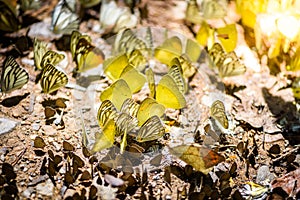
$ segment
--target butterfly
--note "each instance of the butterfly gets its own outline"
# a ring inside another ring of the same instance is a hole
[[[38,9],[41,5],[41,1],[39,0],[21,0],[20,2],[20,6],[23,11],[25,11],[33,9]]]
[[[51,29],[55,34],[71,34],[73,30],[77,30],[79,27],[79,18],[77,14],[76,13],[76,1],[74,0],[60,0],[56,6],[55,7],[52,14]]]
[[[116,33],[121,30],[125,28],[133,28],[137,25],[138,21],[138,17],[130,12],[130,9],[127,7],[119,7],[116,3],[115,1],[105,1],[101,4],[100,17],[100,23],[101,29],[105,32],[111,31],[114,33]]]
[[[180,59],[174,58],[172,61],[172,65],[168,72],[168,73],[174,80],[180,92],[183,94],[187,91],[187,85],[185,80],[183,76],[183,72],[181,64],[179,60]]]
[[[217,19],[225,17],[227,13],[226,8],[227,8],[227,4],[226,0],[203,0],[201,6],[201,10],[204,18],[207,19]]]
[[[223,128],[227,129],[228,127],[228,121],[225,111],[225,107],[222,101],[218,100],[216,100],[211,106],[210,110],[210,114],[212,118],[213,118],[221,124]]]
[[[146,73],[148,82],[148,86],[150,90],[150,96],[151,98],[153,94],[154,95],[157,102],[161,104],[166,108],[169,108],[180,109],[186,106],[186,101],[184,97],[183,93],[186,89],[185,83],[184,83],[180,81],[185,81],[184,80],[181,73],[180,69],[175,69],[180,66],[173,65],[170,69],[168,73],[162,77],[156,86],[155,85],[154,73],[153,72],[151,68],[147,69]]]
[[[101,104],[99,108],[97,113],[97,117],[98,123],[101,128],[103,128],[108,121],[112,119],[115,120],[117,118],[118,114],[118,112],[116,108],[110,100],[104,100]]]
[[[5,60],[2,69],[1,80],[0,85],[1,83],[1,92],[4,93],[8,93],[14,90],[22,88],[28,81],[29,80],[29,76],[25,69],[21,68],[19,65],[12,56],[8,56]]]
[[[195,24],[201,24],[203,20],[203,18],[200,14],[200,10],[199,8],[196,0],[190,0],[187,2],[187,6],[185,14],[186,16],[186,20]]]
[[[200,45],[199,45],[194,41],[190,39],[187,39],[186,42],[185,49],[183,49],[183,45],[181,40],[178,36],[173,36],[173,37],[166,39],[161,45],[156,48],[155,48],[154,52],[155,58],[161,62],[170,66],[171,61],[176,57],[178,57],[182,55],[182,54],[186,54],[186,55],[192,62],[196,62],[198,59],[200,55],[201,51]]]
[[[100,0],[79,0],[81,4],[81,6],[82,4],[84,8],[89,8],[94,6],[100,3],[102,1]]]
[[[120,31],[119,31],[116,37],[114,44],[114,53],[117,54],[124,53],[129,54],[132,52],[136,49],[143,51],[147,50],[148,48],[145,42],[137,37],[133,32],[131,29],[128,28]]]
[[[67,75],[63,72],[59,70],[51,64],[47,64],[43,69],[42,72],[40,82],[41,87],[43,92],[48,94],[52,93],[60,88],[64,86],[68,83],[68,79]]]
[[[226,159],[221,155],[211,149],[208,148],[204,146],[188,145],[181,145],[170,148],[170,153],[176,156],[188,164],[192,166],[198,171],[203,172],[201,173],[207,174],[212,170],[213,166],[217,165],[217,164],[222,162]]]
[[[125,80],[133,93],[135,93],[141,90],[141,89],[144,85],[146,81],[146,79],[145,75],[138,71],[129,61],[126,55],[125,54],[121,54],[121,55],[114,57],[108,59],[104,61],[103,66],[104,73],[112,80],[115,81],[121,78]]]
[[[131,98],[132,96],[131,90],[125,80],[121,79],[120,79],[116,81],[103,91],[101,92],[100,96],[100,100],[103,101],[108,99],[109,100],[114,104],[118,111],[119,110],[120,110],[124,101],[128,98]]]
[[[140,105],[132,99],[130,98],[129,98],[124,101],[120,110],[120,112],[125,113],[131,116],[136,118],[137,117],[137,113],[139,109]]]
[[[141,103],[138,108],[137,111],[136,116],[138,120],[138,125],[140,126],[146,122],[150,117],[155,116],[155,115],[159,117],[163,116],[165,111],[165,107],[161,104],[158,103],[155,99],[151,98],[145,98]]]
[[[48,44],[44,42],[39,40],[36,38],[34,38],[34,60],[36,68],[40,69],[40,70],[44,68],[47,64],[51,64],[55,66],[56,65],[65,58],[64,54],[60,54],[54,51],[50,50],[48,50],[47,45]]]
[[[12,32],[16,31],[20,28],[20,24],[16,14],[16,8],[8,2],[4,1],[0,1],[0,22],[0,30],[6,32]]]
[[[108,120],[104,127],[100,130],[100,132],[95,134],[95,142],[91,150],[91,153],[95,153],[112,146],[115,140],[116,126],[115,122],[113,119],[109,119],[111,120]]]
[[[88,35],[83,35],[77,31],[73,31],[71,37],[70,48],[73,58],[77,65],[76,70],[78,72],[83,72],[96,67],[103,63],[104,59],[104,54],[100,49],[96,47],[91,44],[91,39]]]
[[[235,76],[243,74],[246,72],[246,66],[240,62],[239,58],[236,55],[234,51],[227,53],[225,52],[223,48],[219,43],[215,43],[209,50],[209,55],[214,65],[217,69],[218,73],[221,78],[226,77]]]
[[[139,142],[143,142],[155,140],[161,138],[165,133],[165,129],[159,117],[155,115],[151,117],[140,127],[140,128],[136,137],[135,140]]]
[[[116,136],[119,136],[125,134],[129,132],[136,127],[138,123],[136,118],[129,115],[129,114],[121,112],[118,116],[116,120]],[[126,135],[125,136],[126,138]]]

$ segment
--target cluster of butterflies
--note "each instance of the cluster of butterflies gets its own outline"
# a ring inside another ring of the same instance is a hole
[[[130,135],[138,142],[141,143],[158,139],[162,137],[165,133],[165,129],[163,124],[160,118],[164,113],[164,107],[159,104],[151,98],[146,98],[139,104],[131,98],[127,98],[122,104],[121,108],[117,109],[113,103],[109,100],[104,100],[99,107],[97,117],[98,123],[101,128],[101,133],[97,136],[96,134],[96,140],[91,152],[96,152],[112,146],[116,138],[122,136],[122,139],[120,145],[121,151],[124,151],[127,145],[127,136]]]

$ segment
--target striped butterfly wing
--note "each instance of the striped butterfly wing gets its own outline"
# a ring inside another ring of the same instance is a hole
[[[183,73],[181,65],[178,59],[176,58],[175,57],[172,61],[172,65],[168,72],[169,75],[173,78],[175,82],[178,87],[179,91],[183,94],[187,91],[187,88],[185,80],[183,76]]]
[[[46,52],[42,58],[40,65],[43,69],[47,64],[52,64],[54,66],[56,65],[65,58],[65,55],[64,54],[60,54],[54,51],[50,50]]]
[[[91,39],[90,36],[86,35],[83,35],[79,32],[75,30],[74,30],[71,35],[70,48],[72,55],[73,60],[75,61],[75,57],[77,45],[80,38],[84,38],[88,43],[91,43]]]
[[[13,10],[15,9],[10,5],[9,1],[7,4],[5,1],[0,1],[0,22],[0,30],[2,31],[9,32],[13,32],[18,30],[20,26],[19,26],[20,24],[18,19],[16,16],[16,15]]]
[[[139,107],[140,105],[133,100],[134,99],[128,98],[123,102],[121,109],[119,110],[123,113],[126,113],[133,117],[137,117],[137,113],[139,109]]]
[[[150,68],[148,68],[145,72],[146,78],[147,76],[148,85],[150,92],[149,97],[154,98],[155,98],[156,89],[155,82],[154,73],[152,69]]]
[[[22,87],[28,82],[29,78],[29,76],[25,69],[21,68],[12,56],[8,56],[4,62],[1,78],[1,92],[6,93],[8,93],[14,90],[18,89]]]
[[[213,67],[217,67],[218,68],[222,67],[224,61],[226,56],[226,54],[222,46],[218,43],[214,43],[214,44],[208,52],[211,59],[214,65]]]
[[[212,105],[210,109],[210,111],[211,117],[212,117],[217,121],[226,129],[228,128],[228,121],[225,111],[225,107],[222,101],[218,100],[216,100]]]
[[[223,65],[219,67],[218,68],[219,75],[221,78],[226,77],[235,76],[243,74],[246,72],[246,66],[242,63],[241,62],[237,56],[236,56],[235,52],[232,51],[226,55],[226,57],[223,62]]]
[[[73,30],[77,30],[79,27],[79,18],[77,14],[76,13],[76,1],[74,0],[60,0],[54,9],[52,15],[51,30],[56,34],[71,34]]]
[[[123,53],[130,54],[133,50],[137,49],[141,51],[147,49],[147,46],[145,42],[137,37],[130,29],[126,29],[124,30],[119,32],[115,40],[114,48],[114,52],[118,54],[119,53]]]
[[[67,75],[63,72],[54,67],[52,64],[47,64],[44,68],[41,75],[40,84],[44,93],[48,93],[49,94],[55,91],[64,86],[68,83],[68,79]]]
[[[138,122],[136,118],[133,117],[126,113],[122,113],[117,117],[116,122],[116,136],[118,136],[122,135],[126,132],[127,133],[129,132],[136,127],[137,127]]]
[[[103,63],[105,57],[102,51],[94,46],[84,37],[80,37],[78,42],[76,46],[75,59],[77,66],[76,71],[79,72],[83,72],[90,69],[97,67],[99,64]]]
[[[34,62],[37,69],[42,69],[41,62],[43,57],[46,53],[48,50],[47,45],[48,44],[44,42],[39,40],[36,38],[34,38],[34,46],[33,44],[34,50]]]
[[[97,117],[98,122],[99,126],[103,128],[108,121],[112,119],[115,120],[116,120],[117,116],[118,116],[118,112],[116,108],[110,100],[104,100],[101,104],[98,110]]]
[[[138,132],[138,134],[136,137],[136,141],[141,142],[151,141],[154,140],[161,138],[165,133],[165,129],[159,117],[155,115],[151,117],[141,126],[141,127]]]

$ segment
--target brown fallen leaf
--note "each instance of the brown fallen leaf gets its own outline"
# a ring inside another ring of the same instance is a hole
[[[180,145],[169,149],[171,150],[170,151],[170,152],[188,164],[192,166],[198,171],[203,172],[201,173],[207,174],[211,171],[212,167],[223,161],[225,161],[225,158],[221,155],[209,148],[203,146],[187,145]]]

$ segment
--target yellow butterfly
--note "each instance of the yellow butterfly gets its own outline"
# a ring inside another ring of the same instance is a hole
[[[2,69],[0,84],[1,92],[4,93],[8,93],[14,90],[21,88],[28,82],[29,78],[29,76],[25,69],[21,68],[12,56],[8,56],[5,60]]]
[[[186,105],[186,101],[184,96],[180,91],[176,82],[169,74],[167,74],[163,76],[156,87],[156,93],[155,98],[157,101],[157,102],[161,104],[167,108],[180,109],[185,107]]]
[[[159,117],[163,116],[164,115],[165,107],[161,104],[158,103],[155,99],[151,98],[145,98],[141,103],[138,108],[137,113],[136,111],[136,116],[138,120],[138,125],[140,126],[146,122],[149,118],[155,115]]]
[[[187,39],[186,42],[185,49],[183,49],[183,45],[182,42],[179,37],[175,36],[172,37],[167,39],[166,39],[161,46],[158,46],[154,51],[155,58],[161,62],[170,66],[172,60],[176,57],[178,57],[182,55],[182,54],[186,54],[186,55],[192,62],[196,62],[200,56],[201,50],[200,46],[194,41],[190,39]]]
[[[212,105],[210,109],[210,114],[212,118],[213,118],[221,124],[223,128],[227,129],[228,127],[228,120],[225,112],[225,108],[223,102],[219,100],[216,100]]]
[[[129,98],[124,101],[120,110],[120,112],[129,114],[131,116],[136,118],[137,117],[137,113],[139,109],[140,105],[132,99],[130,98]]]
[[[131,65],[127,65],[129,66],[125,67],[121,74],[120,78],[126,81],[132,93],[135,93],[141,90],[141,89],[144,85],[146,81],[146,79],[145,75],[140,72]]]
[[[203,20],[203,18],[200,14],[200,11],[196,0],[189,0],[187,3],[186,14],[185,12],[186,18],[186,20],[192,23],[197,24],[201,24]]]
[[[20,26],[20,24],[15,11],[16,10],[14,6],[10,5],[10,3],[5,1],[0,1],[0,22],[0,30],[6,32],[13,32],[18,30]]]
[[[169,108],[180,109],[186,106],[186,101],[184,96],[182,92],[180,91],[185,91],[185,88],[184,83],[180,82],[182,75],[178,74],[180,69],[176,69],[175,70],[176,66],[175,64],[174,67],[170,69],[169,73],[163,76],[159,82],[157,86],[155,86],[155,83],[154,74],[151,68],[146,69],[146,74],[148,82],[148,86],[150,91],[150,95],[149,96],[153,98],[154,95],[154,97],[158,103],[162,104],[165,108]]]
[[[55,7],[52,13],[51,30],[56,34],[71,34],[73,30],[77,30],[79,27],[79,18],[77,14],[76,13],[76,1],[72,0],[60,0],[56,6]]]
[[[103,101],[108,99],[109,100],[113,103],[118,110],[120,110],[124,101],[128,98],[131,98],[132,96],[131,90],[125,80],[121,79],[120,79],[116,81],[103,91],[100,95],[100,100]]]
[[[115,120],[116,120],[118,113],[117,109],[116,108],[110,100],[104,100],[101,104],[98,110],[97,117],[98,123],[101,128],[103,128],[108,121],[112,119]]]
[[[226,0],[204,0],[202,1],[201,10],[203,14],[203,17],[206,19],[216,19],[225,17],[227,13],[226,8],[227,8],[227,4]]]
[[[95,135],[95,142],[92,148],[91,152],[94,153],[98,152],[102,150],[110,147],[113,146],[114,140],[115,142],[116,125],[114,120],[113,119],[109,119],[111,120],[108,120],[103,128],[102,128],[100,133],[96,134]]]
[[[119,55],[119,56],[107,59],[103,64],[103,68],[104,72],[111,80],[115,81],[119,79],[120,78],[125,80],[129,86],[131,90],[132,93],[135,93],[141,90],[141,89],[144,85],[146,81],[146,79],[145,75],[138,71],[129,61],[126,55],[124,54]]]
[[[162,122],[158,116],[154,115],[155,116],[150,117],[141,127],[139,130],[135,140],[139,142],[143,142],[155,140],[161,138],[165,133],[165,129]]]
[[[54,67],[52,64],[47,64],[43,69],[40,81],[41,86],[44,93],[52,93],[60,88],[64,86],[68,83],[68,79],[67,75],[63,72]]]
[[[215,43],[209,51],[209,55],[214,65],[218,71],[218,73],[221,78],[226,77],[227,77],[245,74],[246,70],[246,66],[240,62],[239,58],[236,55],[234,51],[227,53],[226,54],[223,48],[219,43]]]
[[[155,98],[155,94],[156,90],[155,83],[154,73],[152,69],[150,68],[148,68],[145,72],[146,78],[147,76],[148,85],[150,92],[149,97],[154,98]]]
[[[103,63],[105,57],[102,51],[89,43],[85,38],[80,38],[77,44],[76,49],[75,57],[75,61],[77,65],[76,71],[79,72],[83,72],[96,67]]]
[[[48,50],[47,45],[47,43],[40,41],[36,38],[34,38],[34,60],[36,68],[41,70],[42,69],[48,64],[56,65],[65,58],[64,54],[60,54],[54,51],[50,50]]]

